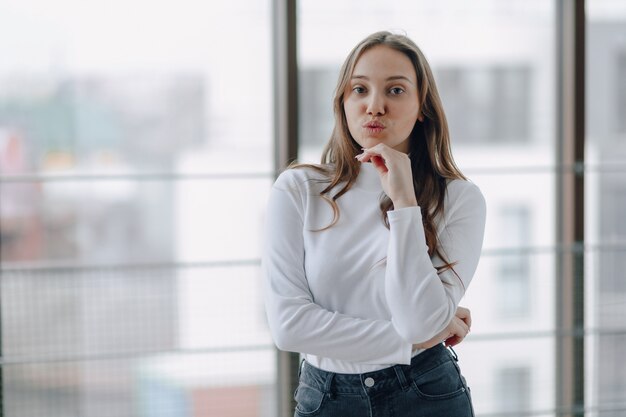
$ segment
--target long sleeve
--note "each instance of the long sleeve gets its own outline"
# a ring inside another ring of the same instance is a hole
[[[435,266],[444,265],[437,255],[431,259],[428,254],[420,207],[408,207],[389,212],[390,234],[385,282],[385,293],[392,317],[392,322],[397,331],[405,340],[415,343],[427,341],[446,327],[455,314],[458,304],[470,282],[477,267],[483,241],[486,211],[484,198],[477,187],[471,183],[464,183],[456,198],[448,203],[453,205],[446,207],[443,229],[438,234],[440,249],[448,262],[455,262],[454,271],[448,270],[438,275]]]
[[[316,355],[342,360],[370,364],[410,364],[412,344],[402,338],[397,332],[391,321],[353,317],[323,308],[315,302],[308,285],[304,266],[303,215],[304,210],[301,194],[293,188],[298,186],[283,173],[271,190],[266,213],[265,236],[262,263],[264,279],[264,298],[269,327],[275,343],[279,349]]]

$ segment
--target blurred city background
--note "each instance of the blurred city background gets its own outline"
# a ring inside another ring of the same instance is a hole
[[[265,206],[274,175],[272,3],[268,0],[205,2],[190,0],[81,1],[0,0],[0,416],[272,417],[277,415],[276,352],[267,328],[261,293],[260,259]],[[369,33],[384,29],[404,32],[420,46],[432,65],[451,128],[454,154],[462,171],[481,188],[487,202],[488,217],[482,260],[463,303],[473,311],[472,333],[457,350],[474,399],[477,416],[558,416],[556,401],[556,256],[564,249],[557,244],[558,200],[557,93],[556,0],[447,0],[443,1],[299,0],[297,14],[300,130],[299,161],[316,162],[333,126],[331,101],[340,65],[352,47]],[[585,245],[585,416],[626,417],[626,219],[626,1],[587,0],[586,9]]]

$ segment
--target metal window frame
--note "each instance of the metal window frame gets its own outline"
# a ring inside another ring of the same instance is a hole
[[[557,245],[572,248],[559,252],[556,262],[556,330],[562,334],[556,340],[555,362],[556,366],[556,408],[558,416],[585,416],[584,349],[585,336],[584,319],[584,260],[585,246],[584,225],[585,96],[585,0],[556,0],[556,59],[557,100],[556,165],[571,167],[558,173],[556,177],[557,202],[555,216]]]
[[[297,44],[296,10],[297,6],[296,0],[272,0],[273,84],[274,98],[274,177],[278,176],[281,171],[291,162],[297,159],[298,149],[298,93]],[[276,372],[277,390],[276,415],[280,417],[292,416],[295,408],[294,392],[298,383],[299,354],[277,350],[276,357]]]

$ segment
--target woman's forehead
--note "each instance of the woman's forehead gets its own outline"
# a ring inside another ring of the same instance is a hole
[[[386,80],[390,78],[406,78],[414,83],[416,79],[415,69],[410,59],[402,52],[384,45],[380,45],[368,49],[362,53],[356,62],[352,72],[351,78],[363,79],[366,80],[381,79]]]

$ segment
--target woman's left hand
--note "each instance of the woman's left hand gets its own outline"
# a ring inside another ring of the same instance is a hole
[[[363,148],[363,153],[355,157],[363,163],[371,162],[378,171],[381,180],[381,184],[384,191],[394,204],[394,209],[417,205],[413,184],[413,180],[410,159],[407,154],[396,150],[382,143],[380,143],[370,148]]]
[[[455,315],[455,319],[461,322],[459,327],[455,328],[460,330],[450,335],[444,342],[446,346],[454,346],[462,342],[471,328],[472,319],[471,318],[471,313],[469,309],[459,306],[458,305]],[[463,333],[466,329],[467,333]]]
[[[446,346],[454,346],[462,342],[469,332],[471,327],[472,320],[470,310],[464,307],[458,306],[455,315],[447,327],[428,341],[418,344],[413,344],[413,349],[421,348],[422,349],[428,349],[440,343],[444,342]]]

